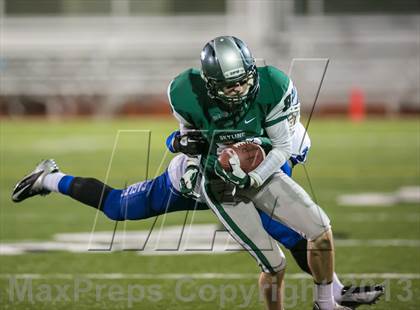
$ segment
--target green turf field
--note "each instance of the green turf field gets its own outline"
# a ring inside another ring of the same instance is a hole
[[[343,244],[347,241],[358,241],[361,245],[337,246],[336,269],[338,273],[346,275],[345,282],[362,283],[385,283],[388,289],[385,297],[370,309],[417,309],[420,304],[420,206],[413,203],[398,203],[393,206],[360,207],[338,206],[337,199],[338,195],[371,192],[393,193],[403,186],[420,186],[420,123],[418,119],[402,120],[374,120],[355,125],[339,118],[338,120],[313,120],[309,130],[312,142],[307,168],[317,200],[330,216],[337,239]],[[3,309],[262,309],[256,289],[256,277],[259,271],[253,259],[245,252],[219,255],[192,255],[142,256],[134,252],[72,253],[62,251],[34,252],[20,255],[0,255],[0,304]],[[114,187],[121,187],[162,173],[171,156],[165,153],[164,140],[176,124],[170,119],[141,118],[129,120],[107,121],[83,120],[47,121],[41,120],[1,121],[0,194],[0,237],[2,245],[26,241],[51,241],[56,233],[90,232],[95,221],[95,211],[65,197],[54,194],[47,197],[35,197],[16,206],[10,202],[10,192],[16,181],[33,168],[38,160],[51,157],[55,158],[63,171],[72,175],[91,176],[104,180]],[[286,251],[288,262],[286,285],[286,309],[311,309],[311,280],[304,278],[291,257]],[[120,224],[117,229],[140,230],[150,228],[153,220]],[[95,231],[110,231],[116,225],[101,215],[96,222]],[[195,223],[215,223],[215,217],[208,211],[202,211],[195,217]],[[185,212],[169,215],[164,225],[181,225],[185,218]],[[303,168],[295,168],[294,177],[300,184],[309,189]],[[147,165],[149,134],[151,138],[149,169]]]

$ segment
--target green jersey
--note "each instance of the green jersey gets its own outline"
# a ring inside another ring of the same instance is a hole
[[[168,95],[173,113],[184,127],[201,130],[203,135],[208,140],[210,147],[209,155],[216,155],[218,149],[224,145],[242,141],[249,138],[265,136],[265,129],[287,119],[293,98],[293,84],[286,74],[271,66],[257,67],[259,79],[259,91],[253,102],[249,103],[248,109],[239,115],[232,114],[223,110],[208,96],[205,81],[201,78],[199,69],[188,69],[175,78],[171,83],[168,89]]]

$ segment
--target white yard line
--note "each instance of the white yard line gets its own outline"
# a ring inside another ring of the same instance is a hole
[[[134,274],[112,273],[100,273],[96,274],[90,273],[85,273],[83,274],[0,274],[0,279],[8,279],[12,278],[19,279],[50,279],[69,280],[77,278],[116,280],[134,279],[149,280],[176,280],[188,278],[191,279],[244,279],[258,279],[258,273],[166,273],[158,274],[138,273]],[[420,273],[350,273],[346,274],[340,274],[340,278],[353,279],[396,279],[394,280],[407,279],[416,280],[420,279]],[[291,279],[310,279],[309,275],[305,273],[292,273],[290,274],[286,274],[286,278]]]
[[[396,223],[394,222],[403,223],[405,222],[410,223],[420,223],[420,212],[414,212],[397,214],[382,212],[375,212],[374,215],[372,213],[360,212],[352,212],[347,215],[345,219],[346,221],[362,223],[367,223],[365,222],[371,223],[382,222],[380,223],[389,222]]]
[[[152,237],[147,244],[143,248],[145,232],[135,232],[117,233],[112,247],[110,242],[113,232],[97,233],[90,236],[93,236],[90,244],[85,241],[89,239],[89,234],[72,234],[64,235],[55,241],[25,241],[6,243],[0,243],[0,256],[15,255],[23,255],[34,251],[47,253],[54,251],[64,251],[72,253],[105,253],[122,251],[130,249],[140,255],[154,256],[183,255],[188,255],[229,254],[233,252],[242,250],[228,234],[224,232],[219,235],[215,240],[212,248],[210,234],[205,234],[203,229],[202,235],[196,234],[188,239],[184,236],[183,240],[188,240],[189,244],[183,243],[178,247],[179,237],[177,234],[167,234],[159,240],[160,248],[156,247],[156,240]],[[395,247],[393,248],[420,248],[420,239],[336,239],[334,243],[337,248],[347,248],[351,247],[368,248]]]
[[[334,242],[337,247],[420,247],[420,240],[416,239],[366,239],[368,240],[360,239],[336,239]]]
[[[371,207],[391,207],[398,204],[403,203],[417,204],[420,203],[420,186],[405,186],[400,188],[394,192],[373,192],[350,194],[346,194],[338,196],[337,199],[338,204],[341,205],[350,207],[354,206]]]

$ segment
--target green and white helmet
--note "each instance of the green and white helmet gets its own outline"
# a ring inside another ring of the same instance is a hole
[[[255,97],[259,88],[259,83],[257,70],[254,58],[245,43],[241,40],[232,36],[220,36],[208,42],[204,47],[201,53],[201,74],[206,83],[209,97],[216,100],[223,109],[232,112],[238,112],[246,110],[250,103]],[[223,91],[223,87],[231,87],[238,83],[242,84],[247,83],[249,87],[246,92],[235,96],[227,96]]]

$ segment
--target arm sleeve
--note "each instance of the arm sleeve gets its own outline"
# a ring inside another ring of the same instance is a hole
[[[256,187],[259,187],[289,159],[291,155],[291,142],[290,125],[288,119],[287,119],[291,111],[290,108],[294,99],[297,100],[296,91],[292,81],[288,78],[283,80],[276,78],[281,76],[279,75],[273,75],[276,89],[284,89],[284,92],[277,104],[272,107],[265,118],[265,129],[268,137],[272,143],[272,149],[267,156],[258,167],[249,173],[251,180],[251,184]],[[282,85],[287,85],[286,87],[282,87]],[[287,84],[283,83],[287,80]]]
[[[268,154],[267,156],[258,167],[249,173],[249,175],[253,180],[253,186],[258,187],[262,185],[273,173],[278,171],[280,166],[281,167],[291,155],[291,139],[290,135],[289,124],[287,120],[279,122],[272,126],[266,128],[266,132],[272,143],[273,148]]]

